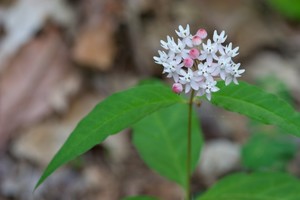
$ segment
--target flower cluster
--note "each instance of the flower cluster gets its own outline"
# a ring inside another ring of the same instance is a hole
[[[172,89],[175,93],[180,93],[183,91],[187,93],[192,90],[195,90],[197,96],[201,96],[206,95],[207,99],[210,100],[212,92],[216,92],[220,89],[216,86],[218,78],[224,80],[226,85],[230,84],[232,82],[238,84],[237,78],[246,70],[242,69],[239,69],[241,63],[234,63],[232,59],[238,55],[239,47],[233,47],[231,42],[225,46],[223,45],[227,37],[224,30],[219,34],[215,30],[212,39],[208,39],[204,41],[207,37],[207,33],[205,29],[199,29],[195,35],[191,35],[189,25],[187,25],[185,29],[180,25],[178,30],[175,31],[179,38],[176,43],[173,37],[167,36],[167,41],[160,41],[162,47],[166,51],[158,51],[159,56],[154,56],[155,63],[160,64],[164,67],[163,73],[166,73],[168,78],[173,78],[175,83],[173,84]]]

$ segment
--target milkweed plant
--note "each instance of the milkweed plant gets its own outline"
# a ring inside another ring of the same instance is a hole
[[[253,199],[277,199],[296,200],[300,195],[300,183],[297,178],[282,172],[267,172],[239,173],[227,176],[219,181],[214,186],[203,193],[198,194],[191,191],[191,177],[198,163],[203,142],[199,121],[194,111],[196,104],[201,106],[201,101],[208,101],[212,104],[230,111],[239,113],[264,124],[276,125],[285,133],[300,137],[300,115],[285,101],[273,94],[268,93],[258,87],[238,80],[245,72],[240,63],[236,63],[235,58],[239,53],[239,47],[227,42],[227,36],[225,31],[214,31],[211,38],[205,29],[199,29],[195,35],[191,34],[189,24],[185,28],[181,26],[175,31],[178,38],[167,36],[166,42],[161,39],[160,43],[163,50],[158,50],[158,56],[154,56],[154,62],[162,66],[162,73],[174,81],[171,88],[158,81],[147,81],[127,90],[113,94],[102,101],[86,116],[81,120],[44,171],[36,185],[35,189],[45,181],[56,169],[89,150],[94,146],[101,143],[109,136],[117,133],[126,128],[131,127],[133,131],[133,143],[141,157],[150,168],[166,178],[177,183],[185,191],[180,199],[215,200],[230,199],[234,200]],[[123,198],[139,200],[156,199],[155,197],[141,196]]]

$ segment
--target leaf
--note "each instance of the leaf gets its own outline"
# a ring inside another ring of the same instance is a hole
[[[273,7],[277,10],[283,15],[288,18],[294,20],[300,20],[300,4],[299,0],[268,0],[267,2]]]
[[[266,76],[257,80],[258,84],[259,87],[281,98],[288,103],[292,105],[293,103],[293,98],[287,86],[284,82],[273,75],[269,75],[267,76]]]
[[[133,197],[127,197],[121,200],[158,200],[158,199],[153,197],[147,196],[137,196]]]
[[[147,163],[147,165],[162,175],[176,182],[186,188],[186,183],[187,179],[186,174],[187,135],[188,115],[188,104],[177,104],[166,108],[162,109],[145,118],[133,126],[134,133],[133,138],[133,142],[143,160]],[[199,128],[199,123],[197,118],[193,112],[192,125],[192,168],[194,169],[197,163],[199,157],[202,140]]]
[[[118,132],[130,126],[142,118],[157,110],[171,105],[183,101],[181,97],[172,93],[169,88],[161,85],[146,85],[144,86],[140,86],[121,92],[114,94],[98,104],[84,119],[82,119],[47,167],[36,185],[35,189],[52,173],[60,166],[82,154],[103,141],[110,135]]]
[[[217,83],[221,90],[213,94],[211,102],[217,106],[222,107],[230,111],[236,112],[247,116],[262,123],[275,125],[288,133],[295,135],[299,137],[300,135],[300,117],[299,113],[295,111],[290,105],[281,99],[276,96],[272,94],[267,93],[257,87],[242,82],[238,85],[233,85],[233,84],[226,86],[221,82]]]
[[[295,178],[287,174],[283,173],[258,173],[250,174],[238,173],[240,174],[231,175],[222,179],[211,188],[202,196],[198,197],[197,200],[261,200],[298,200],[300,195],[300,182]]]
[[[297,146],[295,142],[285,136],[287,135],[272,134],[260,133],[256,133],[251,135],[250,140],[243,146],[242,151],[242,162],[244,166],[250,169],[254,170],[271,169],[284,170],[289,161],[294,157],[297,150]]]

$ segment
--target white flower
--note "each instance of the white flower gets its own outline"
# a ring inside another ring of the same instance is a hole
[[[182,42],[182,41],[178,39],[178,44],[172,49],[170,49],[176,53],[175,59],[184,59],[189,57],[189,50],[185,48],[186,46],[186,44]]]
[[[216,59],[217,61],[218,57],[216,55],[218,49],[217,48],[217,44],[215,43],[211,43],[211,41],[212,40],[208,39],[206,44],[203,43],[203,51],[202,49],[201,53],[199,57],[199,60],[205,60],[205,58],[209,66],[210,65],[211,65],[213,61],[213,59]]]
[[[232,48],[232,43],[231,43],[225,47],[224,50],[224,54],[222,54],[228,57],[231,57],[232,58],[238,55],[239,53],[238,54],[239,47],[237,47],[233,49]]]
[[[227,67],[227,71],[229,71],[230,72],[226,78],[225,81],[225,85],[229,85],[232,81],[236,84],[238,84],[237,78],[242,76],[240,75],[245,72],[245,69],[239,69],[240,65],[240,63],[237,64],[233,63],[232,63],[230,67]]]
[[[219,74],[221,79],[224,80],[226,79],[226,74],[227,76],[228,71],[227,71],[230,67],[230,71],[229,72],[231,72],[231,59],[229,56],[228,58],[224,57],[220,57],[217,64],[216,69],[216,74]]]
[[[161,45],[164,49],[168,50],[174,48],[175,45],[176,47],[176,44],[173,37],[167,36],[167,42],[166,42],[162,40],[160,40]]]
[[[163,73],[167,73],[168,74],[167,77],[169,78],[173,78],[175,82],[178,82],[179,80],[179,73],[181,69],[181,65],[178,64],[173,62],[169,63],[165,63],[163,64],[164,68]]]
[[[176,34],[181,38],[183,38],[187,37],[191,35],[190,32],[189,24],[188,23],[185,30],[180,24],[179,29],[179,31],[175,30]]]
[[[217,48],[220,52],[221,53],[223,54],[224,50],[224,46],[221,44],[224,43],[227,37],[225,34],[225,31],[222,31],[219,36],[217,32],[215,29],[213,37],[213,41],[217,44]]]
[[[215,85],[217,84],[216,79],[222,79],[227,85],[233,82],[238,85],[238,79],[245,71],[244,69],[240,69],[240,63],[236,64],[234,63],[233,58],[239,54],[239,47],[232,47],[232,42],[225,46],[223,44],[227,38],[225,31],[220,32],[220,34],[215,30],[212,39],[206,39],[207,33],[205,29],[199,29],[194,36],[190,33],[190,28],[188,24],[185,29],[184,27],[179,25],[179,30],[174,30],[179,37],[176,43],[173,37],[167,36],[167,41],[160,40],[161,46],[167,51],[158,51],[159,56],[153,56],[155,63],[163,65],[163,73],[166,73],[168,78],[173,78],[175,82],[172,87],[173,92],[180,94],[183,90],[187,93],[192,90],[195,91],[197,96],[201,96],[206,95],[207,99],[210,100],[212,92],[216,92],[220,89]]]
[[[216,85],[218,83],[212,79],[208,79],[204,82],[201,82],[200,84],[200,88],[198,94],[197,92],[197,96],[203,96],[205,94],[208,100],[211,100],[211,94],[212,92],[216,92],[220,90],[219,89]]]
[[[198,69],[197,74],[201,77],[207,79],[208,79],[212,78],[212,74],[215,70],[215,67],[209,66],[207,62],[203,63],[205,64],[202,63],[198,64]]]
[[[175,31],[178,36],[178,37],[182,38],[183,42],[188,46],[191,47],[193,46],[192,41],[193,36],[190,33],[190,28],[188,23],[185,30],[180,24],[179,29],[179,31],[175,30]]]
[[[191,88],[195,90],[198,90],[199,88],[199,83],[200,79],[195,72],[194,72],[189,68],[188,67],[187,71],[183,70],[180,70],[180,78],[179,82],[184,85],[185,85],[185,93],[187,93],[189,92]]]
[[[219,36],[217,32],[215,29],[213,37],[213,41],[217,43],[217,44],[221,44],[224,43],[227,38],[226,34],[225,36],[225,31],[222,31]]]
[[[162,64],[167,62],[169,57],[168,56],[164,51],[160,51],[159,49],[158,54],[159,52],[159,57],[155,56],[153,58],[155,61],[155,63],[159,64],[163,65]]]

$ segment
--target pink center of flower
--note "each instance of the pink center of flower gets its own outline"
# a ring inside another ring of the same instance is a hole
[[[174,83],[172,87],[172,90],[173,92],[178,94],[182,92],[183,90],[183,86],[179,83]]]
[[[193,35],[192,41],[193,45],[197,46],[201,44],[202,42],[202,38],[201,40],[200,36],[196,35],[194,37]]]
[[[185,67],[189,68],[193,66],[194,62],[192,58],[187,58],[183,60],[183,63]]]
[[[199,29],[196,34],[197,35],[202,39],[205,39],[207,36],[207,31],[204,29]]]
[[[189,52],[190,57],[193,59],[195,59],[199,57],[199,53],[200,54],[198,49],[194,48],[192,48]]]

